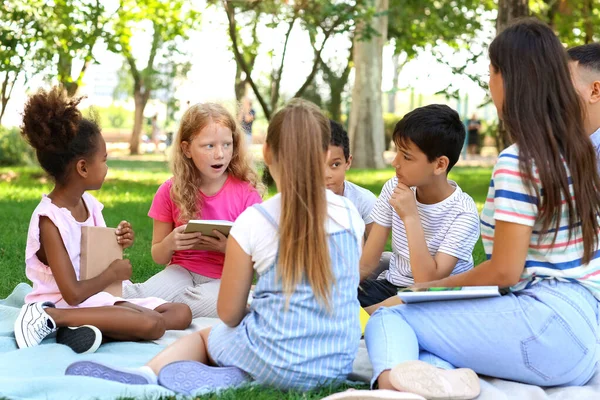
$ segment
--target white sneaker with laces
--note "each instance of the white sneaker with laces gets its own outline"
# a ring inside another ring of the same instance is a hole
[[[15,336],[19,348],[33,347],[40,344],[43,339],[57,330],[55,321],[43,309],[48,307],[55,308],[54,304],[50,302],[38,302],[23,305],[19,315],[14,324]]]

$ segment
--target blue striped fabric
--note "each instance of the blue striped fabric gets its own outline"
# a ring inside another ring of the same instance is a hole
[[[353,231],[340,231],[329,235],[328,243],[334,280],[329,310],[317,301],[311,287],[304,278],[290,298],[288,307],[277,272],[276,262],[258,278],[250,311],[238,327],[232,328],[220,324],[213,328],[209,338],[209,352],[219,366],[235,366],[245,371],[259,383],[286,389],[308,390],[318,386],[345,380],[352,369],[352,364],[357,353],[361,334],[359,319],[359,305],[356,294],[359,281],[359,267],[360,245]],[[277,228],[276,222],[261,205],[256,205],[267,220]],[[350,202],[344,199],[347,209]],[[348,218],[352,218],[348,209]]]

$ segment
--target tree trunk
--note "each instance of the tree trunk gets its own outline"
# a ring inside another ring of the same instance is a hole
[[[136,90],[134,94],[135,107],[134,116],[134,124],[130,140],[130,154],[135,155],[139,154],[139,146],[140,138],[143,126],[144,118],[144,110],[147,103],[149,97],[146,93],[142,93],[141,90]]]
[[[584,0],[583,8],[584,20],[584,43],[587,44],[592,43],[594,38],[594,24],[592,20],[593,10],[594,5],[593,4],[593,0]]]
[[[349,127],[349,132],[351,147],[353,154],[353,165],[359,168],[384,168],[383,152],[385,149],[384,128],[381,85],[382,81],[382,57],[383,47],[387,39],[387,28],[388,20],[386,12],[389,4],[388,0],[375,0],[377,17],[373,18],[372,25],[379,35],[374,35],[367,41],[355,38],[354,47],[355,79],[352,95],[352,102]]]
[[[346,82],[334,82],[330,83],[331,98],[327,108],[328,108],[329,113],[332,120],[340,122],[341,118],[342,110],[341,110],[343,90]]]
[[[529,14],[529,4],[528,0],[499,0],[498,5],[498,14],[496,23],[497,35],[501,32],[516,19],[528,16]],[[510,138],[501,120],[498,125],[498,130],[496,134],[496,144],[498,152],[499,153],[511,144]]]
[[[396,100],[396,96],[398,88],[399,82],[399,75],[401,67],[400,66],[400,54],[394,54],[393,59],[393,67],[394,75],[392,78],[392,86],[390,91],[388,94],[388,103],[387,112],[394,114],[395,112]]]
[[[236,63],[236,71],[234,87],[235,91],[236,99],[239,105],[239,103],[241,103],[243,96],[244,98],[245,92],[245,87],[246,83],[245,79],[241,79],[242,71],[240,67]]]
[[[529,16],[529,0],[498,0],[498,12],[496,24],[497,33],[499,33],[503,30],[514,20],[519,18]]]

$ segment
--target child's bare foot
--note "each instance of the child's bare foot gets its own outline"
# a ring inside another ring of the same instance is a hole
[[[478,376],[473,370],[464,368],[451,370],[446,370],[435,367],[423,361],[408,361],[394,367],[390,372],[390,381],[393,387],[398,390],[404,392],[409,392],[418,394],[430,400],[444,399],[453,400],[468,400],[476,398],[480,393],[480,388]]]

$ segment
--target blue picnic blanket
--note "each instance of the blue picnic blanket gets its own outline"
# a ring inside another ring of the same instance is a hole
[[[91,360],[115,366],[130,367],[142,366],[160,351],[164,347],[153,343],[118,342],[105,344],[94,354],[82,355],[77,354],[68,347],[56,343],[54,338],[47,338],[39,346],[18,350],[14,336],[13,325],[24,302],[24,296],[32,290],[28,284],[20,283],[6,299],[0,301],[0,397],[7,397],[11,399],[38,399],[42,400],[53,399],[116,399],[120,397],[131,397],[147,399],[157,398],[161,396],[172,396],[176,393],[157,385],[129,385],[92,378],[75,376],[65,376],[64,371],[71,362],[83,360]]]

